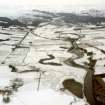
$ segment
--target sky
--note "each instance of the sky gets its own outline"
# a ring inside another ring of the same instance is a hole
[[[103,5],[103,2],[105,5],[105,0],[1,0],[0,3],[0,5],[11,5],[9,6],[18,5],[52,5],[50,6],[55,5]]]
[[[14,14],[18,12],[19,13],[23,11],[21,10],[26,10],[36,8],[34,9],[38,9],[53,10],[70,10],[72,8],[76,9],[87,8],[90,6],[92,7],[105,8],[104,5],[105,7],[105,0],[0,0],[0,14],[3,15],[3,14],[5,15]]]

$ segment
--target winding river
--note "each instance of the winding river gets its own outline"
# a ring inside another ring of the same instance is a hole
[[[88,72],[87,73],[84,80],[84,84],[83,88],[84,86],[83,92],[84,90],[84,95],[85,95],[87,100],[90,104],[91,105],[97,105],[94,98],[93,93],[93,86],[92,82],[93,80],[93,76],[94,72],[89,68],[89,65],[84,64],[86,65],[81,65],[75,62],[75,60],[79,59],[83,57],[85,53],[88,54],[88,53],[85,49],[78,47],[77,43],[75,42],[78,41],[80,39],[82,38],[79,36],[77,37],[79,37],[78,40],[75,40],[75,38],[73,42],[73,38],[71,42],[72,44],[72,49],[68,51],[71,52],[77,56],[73,58],[69,58],[65,61],[63,62],[69,66],[75,67],[78,68],[84,69]]]

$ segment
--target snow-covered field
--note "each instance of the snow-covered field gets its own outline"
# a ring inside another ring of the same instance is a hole
[[[63,91],[59,89],[63,87],[62,82],[67,79],[73,79],[83,85],[84,83],[84,79],[86,75],[87,71],[83,68],[80,68],[65,64],[64,61],[68,59],[69,58],[74,58],[77,56],[71,52],[68,52],[68,49],[72,47],[72,45],[69,40],[64,40],[68,38],[78,38],[78,35],[84,35],[84,37],[79,40],[77,42],[79,46],[85,49],[89,52],[93,52],[94,53],[93,57],[94,59],[98,59],[97,63],[95,67],[95,73],[98,74],[105,72],[104,70],[105,60],[105,54],[104,54],[99,50],[101,49],[105,50],[105,39],[104,32],[105,34],[105,29],[100,29],[94,30],[87,28],[80,31],[82,32],[73,30],[74,27],[70,27],[64,26],[59,27],[52,25],[45,25],[47,26],[40,27],[34,30],[29,32],[27,36],[24,40],[22,40],[26,34],[29,30],[22,30],[24,31],[13,29],[15,30],[0,30],[2,34],[0,34],[0,39],[3,39],[3,41],[0,41],[0,64],[1,62],[0,69],[0,89],[3,89],[8,86],[11,85],[11,80],[15,79],[16,78],[20,78],[24,81],[24,85],[17,90],[19,91],[13,93],[10,97],[11,99],[10,103],[7,104],[10,105],[59,105],[84,105],[88,104],[85,98],[85,95],[83,99],[79,98],[72,93],[67,90]],[[88,56],[84,54],[83,58],[75,59],[75,62],[83,66],[85,62],[88,62]],[[14,66],[15,66],[18,71],[19,72],[11,72],[12,68],[11,69],[8,65],[10,64]],[[2,96],[0,93],[0,105],[5,105],[2,100]],[[20,47],[19,47],[14,50],[13,49],[18,43]],[[25,70],[28,71],[35,70],[39,70],[39,72],[35,71],[29,72],[24,72]],[[9,33],[9,35],[3,34],[5,33]],[[39,82],[39,78],[41,78],[40,81],[40,85]]]

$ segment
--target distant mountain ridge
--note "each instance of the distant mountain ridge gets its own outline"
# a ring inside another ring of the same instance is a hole
[[[45,22],[49,22],[53,20],[53,18],[59,17],[58,16],[58,14],[52,12],[44,11],[37,10],[33,9],[32,11],[25,14],[23,14],[23,15],[18,17],[18,21],[19,21],[25,24],[30,25],[35,25],[36,26],[40,23]]]
[[[74,12],[75,13],[69,13],[61,12],[57,13],[45,11],[42,11],[34,9],[31,11],[27,11],[29,12],[24,13],[20,16],[14,19],[11,19],[7,17],[0,17],[0,25],[3,26],[7,27],[13,25],[25,26],[30,25],[37,26],[41,23],[48,22],[53,23],[51,24],[62,25],[71,23],[73,24],[84,23],[88,24],[87,23],[95,24],[105,22],[105,11],[97,10],[93,9],[87,10],[89,11],[85,10],[84,10],[79,13],[78,14]]]
[[[79,13],[82,15],[88,16],[99,17],[105,17],[105,10],[98,10],[94,9],[91,9],[87,10],[83,10]]]
[[[63,20],[67,23],[77,24],[80,23],[84,23],[89,24],[87,23],[95,24],[105,22],[105,17],[95,16],[97,17],[89,15],[85,15],[70,13],[59,13],[59,15],[64,16]]]
[[[24,24],[20,22],[16,19],[13,19],[13,20],[7,17],[0,17],[0,26],[6,27],[5,28],[10,26],[13,25],[17,25],[21,26],[24,25]]]
[[[95,10],[96,9],[91,9],[87,11],[86,10],[79,12],[81,13],[76,14],[75,12],[73,13],[62,13],[64,12],[57,13],[45,11],[35,10],[36,9],[32,10],[32,12],[27,14],[24,16],[19,17],[21,21],[21,22],[25,23],[26,22],[27,24],[36,25],[42,22],[52,22],[53,20],[53,24],[55,19],[57,24],[59,20],[59,22],[61,22],[65,23],[64,22],[68,24],[69,23],[75,24],[80,23],[87,23],[85,24],[90,23],[95,24],[103,22],[105,22],[105,11]]]

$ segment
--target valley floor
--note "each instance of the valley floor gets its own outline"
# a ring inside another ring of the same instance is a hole
[[[80,30],[75,30],[73,29],[77,27],[72,27],[62,26],[60,27],[52,25],[44,25],[46,26],[36,28],[36,29],[31,30],[27,29],[23,30],[15,29],[3,29],[5,30],[0,29],[0,63],[0,90],[4,90],[7,87],[11,86],[12,82],[10,81],[18,78],[22,79],[23,83],[23,86],[19,86],[18,91],[13,91],[13,93],[10,97],[11,102],[7,104],[10,105],[59,105],[85,105],[89,103],[86,100],[86,98],[83,93],[83,98],[81,98],[77,96],[71,92],[66,89],[63,91],[60,89],[64,88],[63,84],[62,84],[64,80],[68,79],[72,79],[79,83],[83,86],[82,91],[84,87],[84,80],[88,71],[87,66],[86,68],[86,63],[89,63],[89,58],[90,56],[78,49],[78,47],[83,49],[87,51],[88,52],[93,52],[93,59],[94,59],[98,60],[95,66],[95,74],[98,74],[105,73],[104,69],[105,69],[105,52],[101,52],[105,50],[105,30],[104,28],[100,29],[92,29],[88,26]],[[3,95],[1,92],[0,97],[0,105],[4,105],[3,100]],[[15,73],[10,71],[15,70]]]

